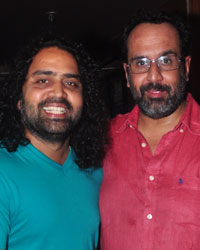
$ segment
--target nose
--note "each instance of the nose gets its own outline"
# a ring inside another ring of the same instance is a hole
[[[56,81],[53,83],[51,94],[52,92],[52,95],[59,98],[64,96],[65,94],[64,88],[62,82],[63,81],[58,81],[60,80]]]
[[[157,62],[152,62],[150,66],[149,71],[146,73],[148,74],[147,77],[148,81],[153,82],[161,82],[163,80],[163,76],[157,64],[155,63]]]

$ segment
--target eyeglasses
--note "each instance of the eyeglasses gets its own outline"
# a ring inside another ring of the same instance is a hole
[[[160,56],[158,59],[154,60],[150,60],[149,58],[145,57],[138,58],[134,59],[128,64],[127,63],[127,67],[129,67],[132,74],[139,74],[148,72],[151,66],[151,64],[152,62],[157,64],[157,68],[158,67],[160,71],[169,71],[174,70],[179,68],[179,64],[183,60],[174,54],[167,54],[169,55]]]

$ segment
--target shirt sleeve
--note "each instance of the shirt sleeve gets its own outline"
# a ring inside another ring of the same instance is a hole
[[[10,218],[9,214],[10,214],[9,210],[10,204],[10,194],[8,181],[1,175],[1,172],[0,174],[0,249],[6,249],[7,241],[10,228]]]

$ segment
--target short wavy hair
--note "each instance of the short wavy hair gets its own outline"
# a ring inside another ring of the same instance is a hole
[[[191,51],[191,30],[189,26],[184,22],[183,18],[179,15],[173,15],[163,11],[141,9],[133,15],[129,23],[125,26],[124,31],[122,37],[122,44],[123,42],[122,50],[122,54],[124,61],[126,61],[128,52],[127,49],[127,42],[130,34],[133,29],[138,25],[144,23],[158,24],[165,23],[165,22],[171,24],[177,31],[179,35],[180,44],[181,56],[184,57],[190,55]]]
[[[57,47],[71,53],[77,61],[81,81],[83,86],[83,106],[82,115],[78,123],[70,136],[70,145],[76,153],[77,160],[76,161],[80,168],[100,167],[105,151],[105,146],[108,142],[107,137],[107,119],[103,96],[101,90],[100,71],[97,65],[84,49],[81,44],[67,41],[62,37],[41,37],[36,39],[23,49],[16,58],[7,78],[1,82],[0,105],[0,138],[1,144],[0,146],[5,148],[10,152],[16,151],[19,145],[25,146],[31,142],[25,137],[25,128],[21,121],[21,116],[20,112],[17,108],[17,104],[22,96],[22,88],[24,83],[30,66],[34,57],[41,49],[51,47]]]

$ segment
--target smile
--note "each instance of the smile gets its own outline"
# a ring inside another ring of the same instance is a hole
[[[163,91],[153,89],[152,90],[148,90],[147,92],[152,93],[159,93]]]
[[[47,113],[56,114],[62,114],[66,113],[66,109],[62,107],[48,106],[50,107],[43,107],[43,108]]]

